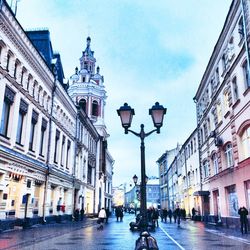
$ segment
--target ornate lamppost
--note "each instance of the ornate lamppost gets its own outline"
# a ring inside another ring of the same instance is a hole
[[[148,136],[154,132],[160,133],[161,126],[162,128],[164,115],[166,114],[167,109],[165,108],[157,102],[156,102],[154,106],[153,105],[151,109],[149,109],[149,114],[151,115],[154,125],[156,129],[153,130],[147,133],[145,133],[144,128],[144,124],[141,124],[141,129],[139,133],[135,132],[134,131],[129,129],[131,125],[132,119],[135,114],[134,109],[133,109],[126,103],[117,110],[117,112],[120,117],[122,126],[125,130],[125,134],[129,134],[127,133],[130,132],[135,135],[141,139],[141,179],[141,207],[140,209],[142,217],[142,230],[146,230],[148,225],[147,216],[147,208],[146,203],[147,205],[146,196],[146,184],[145,161],[145,150],[144,139]]]
[[[137,186],[138,178],[136,174],[132,177],[135,185],[136,191],[135,189],[136,195],[136,200],[139,201],[141,200],[141,185],[142,184],[138,185]],[[135,201],[135,215],[136,217],[137,209],[137,204]],[[146,185],[148,181],[148,177],[146,176],[145,176],[145,183]],[[136,188],[139,187],[139,189]]]

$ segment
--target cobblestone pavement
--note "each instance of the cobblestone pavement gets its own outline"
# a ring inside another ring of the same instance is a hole
[[[6,232],[0,234],[0,249],[4,250],[7,249],[14,250],[18,249],[27,250],[76,250],[80,249],[89,250],[133,250],[135,246],[135,242],[139,235],[139,232],[130,232],[128,223],[134,219],[134,215],[125,215],[123,222],[117,222],[114,217],[110,218],[109,223],[104,225],[104,231],[97,231],[96,219],[86,219],[82,222],[67,222],[59,224],[43,225],[38,225],[30,229],[24,230]],[[155,232],[151,232],[151,235],[156,238],[160,250],[171,249],[195,249],[199,250],[228,249],[232,249],[243,250],[250,249],[250,235],[241,235],[241,233],[233,230],[211,227],[205,227],[203,223],[190,221],[182,221],[180,227],[173,223],[161,223]]]

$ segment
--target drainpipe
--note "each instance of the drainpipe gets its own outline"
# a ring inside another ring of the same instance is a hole
[[[49,163],[50,155],[51,143],[52,125],[52,120],[53,112],[54,100],[56,88],[57,75],[56,72],[56,66],[54,65],[52,65],[52,71],[54,76],[54,80],[53,84],[51,102],[51,106],[49,118],[49,130],[48,141],[48,145],[46,161],[46,165],[45,182],[44,192],[43,207],[43,223],[46,223],[46,216],[45,212],[46,204],[48,189],[48,185],[50,169]]]
[[[247,15],[248,17],[250,13],[247,13],[247,9],[248,10],[250,6],[249,3],[248,4],[246,0],[241,0],[241,5],[243,20],[244,37],[245,48],[246,50],[248,65],[247,63],[248,68],[248,72],[250,72],[250,50],[248,42],[248,33],[249,33],[247,29]],[[247,80],[250,81],[250,79]]]
[[[195,105],[196,103],[196,115],[197,123],[197,127],[198,145],[199,162],[200,182],[200,190],[201,192],[203,188],[202,183],[202,169],[201,152],[201,146],[200,129],[199,130],[200,126],[198,119],[198,106],[197,99],[195,97],[193,98]],[[204,201],[201,195],[201,214],[203,217],[204,220]]]
[[[75,200],[75,176],[76,164],[77,148],[77,141],[78,137],[77,139],[78,125],[78,107],[75,108],[77,108],[76,121],[75,138],[75,150],[74,155],[75,153],[74,158],[74,163],[72,178],[73,176],[72,186],[73,184],[72,191],[72,205],[73,203],[72,210],[72,218],[74,221],[75,217],[74,218],[75,205],[76,201]]]

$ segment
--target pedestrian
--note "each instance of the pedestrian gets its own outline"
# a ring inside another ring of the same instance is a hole
[[[80,220],[83,221],[84,213],[84,208],[82,207],[80,211]]]
[[[173,214],[171,209],[168,210],[168,214],[170,221],[171,224],[172,222],[172,216]]]
[[[176,217],[177,219],[177,223],[179,227],[180,223],[181,211],[179,207],[178,205],[176,209],[175,210]],[[175,220],[176,220],[176,219],[175,218]]]
[[[159,214],[158,209],[153,207],[152,210],[152,221],[155,226],[159,227],[158,218],[159,220]]]
[[[248,213],[248,210],[243,206],[244,207],[240,207],[239,211],[238,209],[238,213],[240,216],[241,228],[241,232],[243,235],[243,227],[245,231],[245,234],[247,234],[248,221],[247,217]]]
[[[108,219],[110,215],[109,208],[107,208],[105,209],[106,215],[106,223],[108,223]]]
[[[118,222],[119,216],[119,207],[116,207],[115,210],[115,215],[117,219],[117,223]]]
[[[193,206],[192,211],[192,220],[196,219],[195,218],[195,216],[197,211]]]
[[[106,212],[104,208],[102,208],[99,212],[98,217],[98,221],[100,224],[100,226],[96,229],[100,230],[103,230],[103,224],[106,217]]]
[[[163,211],[163,217],[165,222],[167,222],[167,218],[168,212],[166,208],[164,208]]]

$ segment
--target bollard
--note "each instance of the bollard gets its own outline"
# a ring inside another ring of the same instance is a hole
[[[156,239],[150,235],[147,231],[145,231],[141,233],[139,238],[136,241],[135,246],[135,250],[159,250]]]

